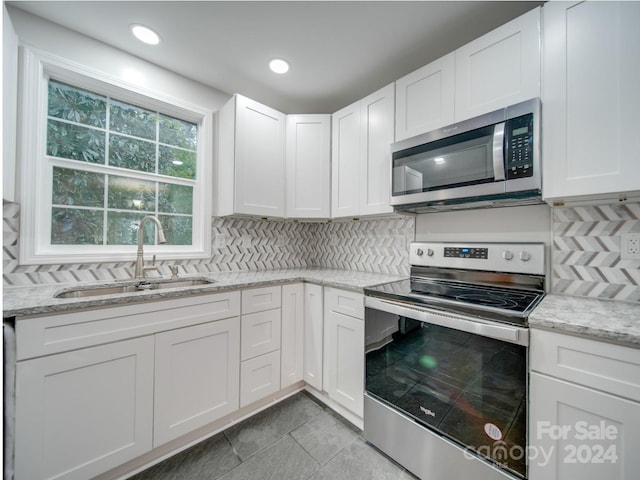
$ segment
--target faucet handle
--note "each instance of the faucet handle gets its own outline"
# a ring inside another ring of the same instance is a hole
[[[169,265],[169,268],[171,272],[171,278],[177,278],[178,276],[179,267],[176,265]]]

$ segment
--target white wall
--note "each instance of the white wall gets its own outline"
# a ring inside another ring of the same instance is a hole
[[[2,30],[2,67],[3,71],[2,84],[2,153],[3,175],[3,189],[2,194],[4,200],[15,201],[15,166],[16,144],[17,98],[18,39],[8,13],[6,5],[3,5]]]
[[[30,46],[112,76],[119,80],[136,85],[145,89],[155,91],[216,112],[230,98],[228,94],[153,64],[81,34],[23,11],[10,6],[5,6],[9,18],[5,18],[5,24],[12,24],[21,45]],[[3,167],[3,173],[8,177],[5,181],[5,190],[12,192],[12,186],[15,182],[12,165],[8,164]],[[3,58],[11,59],[17,57],[16,53],[17,45],[11,45],[5,42],[3,46]],[[16,85],[11,92],[4,91],[5,98],[17,98]],[[4,71],[5,83],[9,74],[17,78],[18,71]],[[4,196],[9,200],[20,200]]]
[[[493,242],[541,242],[550,245],[552,228],[550,207],[544,205],[539,205],[516,207],[508,207],[423,214],[416,217],[416,241]]]

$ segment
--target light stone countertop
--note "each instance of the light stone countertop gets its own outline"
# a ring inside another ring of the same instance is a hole
[[[595,340],[600,340],[640,348],[640,303],[622,302],[561,295],[548,294],[529,316],[529,327],[555,331],[559,333],[575,334],[590,337]]]
[[[255,271],[222,272],[203,275],[181,275],[180,278],[207,278],[215,281],[215,283],[197,286],[114,294],[77,298],[54,298],[56,294],[69,289],[106,286],[112,286],[116,284],[135,284],[135,281],[122,281],[73,284],[54,284],[27,286],[4,286],[3,291],[3,318],[39,314],[52,314],[86,308],[104,307],[137,303],[143,301],[156,301],[193,295],[213,293],[278,284],[294,283],[303,281],[352,291],[361,292],[367,287],[406,278],[406,276],[314,267]]]

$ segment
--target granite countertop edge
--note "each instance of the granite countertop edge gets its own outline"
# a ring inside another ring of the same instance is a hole
[[[207,274],[180,275],[180,278],[207,279],[215,283],[195,286],[77,298],[55,298],[56,294],[75,288],[96,288],[131,282],[131,279],[126,279],[85,283],[71,283],[7,286],[3,287],[3,318],[48,314],[53,314],[85,309],[134,304],[143,302],[167,300],[197,295],[221,293],[241,289],[305,282],[362,293],[368,287],[407,278],[407,276],[370,272],[312,267],[289,269],[222,272]]]
[[[636,348],[640,348],[640,303],[634,302],[624,302],[600,299],[554,294],[548,294],[530,315],[528,320],[530,328],[537,328],[556,332],[576,335]]]

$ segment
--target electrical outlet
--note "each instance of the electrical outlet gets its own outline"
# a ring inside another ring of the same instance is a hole
[[[628,233],[621,235],[621,259],[634,260],[640,260],[640,233]]]
[[[214,238],[214,248],[217,249],[222,249],[226,247],[226,238],[224,234],[216,234]]]
[[[246,249],[250,249],[252,245],[252,239],[250,235],[244,235],[241,237],[242,243],[242,248]]]

